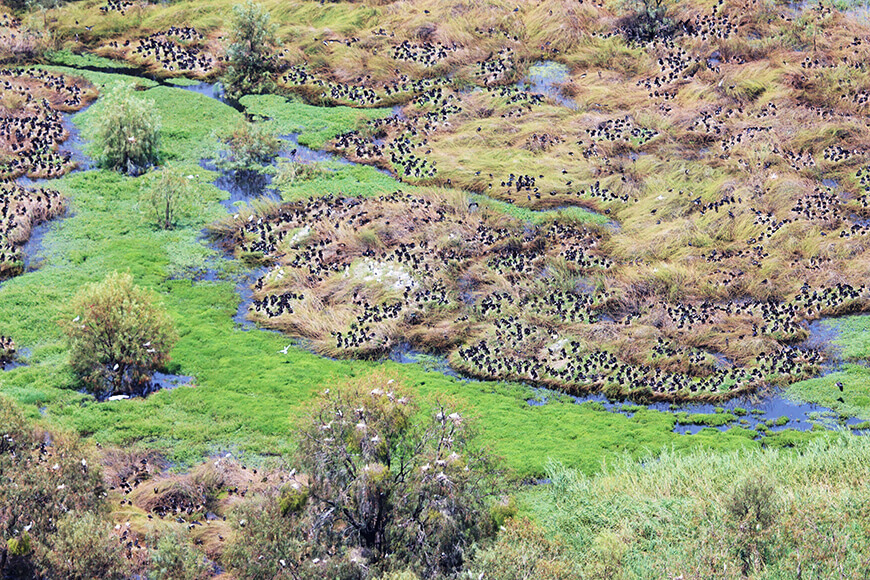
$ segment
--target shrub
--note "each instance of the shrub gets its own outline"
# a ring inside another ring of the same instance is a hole
[[[305,163],[280,159],[277,164],[276,175],[274,181],[278,186],[291,186],[300,182],[309,181],[324,175],[329,172],[319,163]]]
[[[196,189],[187,178],[177,168],[167,167],[154,176],[143,192],[140,198],[140,206],[149,222],[161,229],[172,229],[176,224],[179,218],[195,215],[198,205],[198,198]]]
[[[98,578],[102,580],[122,579],[129,577],[118,538],[112,534],[110,523],[91,513],[83,514],[68,514],[59,521],[57,533],[51,537],[47,550],[43,557],[43,571],[49,578],[63,578],[67,580],[92,580]]]
[[[98,164],[105,168],[122,171],[132,175],[138,175],[145,169],[158,163],[159,157],[159,134],[160,122],[153,101],[136,97],[130,85],[124,85],[105,95],[102,105],[102,112],[97,121],[94,137]]]
[[[277,498],[273,497],[262,497],[247,501],[237,509],[232,520],[235,529],[234,540],[227,548],[222,561],[234,570],[240,578],[252,580],[298,580],[299,576],[297,569],[304,553],[304,546],[298,533],[298,520],[285,516]]]
[[[556,580],[581,577],[581,569],[571,560],[574,555],[558,540],[549,538],[542,528],[527,518],[507,520],[494,545],[476,551],[471,566],[470,578],[484,578],[492,580]]]
[[[492,530],[485,500],[494,483],[490,460],[471,446],[472,435],[467,419],[440,406],[424,420],[408,399],[380,374],[350,388],[327,390],[318,401],[303,430],[299,450],[299,469],[306,476],[297,478],[295,487],[284,489],[280,498],[270,498],[258,512],[247,511],[237,516],[246,523],[238,528],[230,562],[244,577],[271,578],[270,574],[298,578],[369,578],[394,572],[428,578],[453,575],[463,570],[471,545]]]
[[[767,552],[773,536],[772,532],[779,513],[778,499],[774,485],[761,476],[746,479],[734,489],[726,499],[725,506],[736,552],[741,561],[744,575],[748,575],[752,570],[762,567],[767,559]]]
[[[191,546],[189,538],[179,532],[173,532],[162,535],[156,542],[156,548],[149,551],[150,558],[148,580],[200,580],[211,576],[211,568],[204,556]]]
[[[216,165],[222,169],[233,171],[247,171],[259,169],[273,160],[281,148],[281,142],[269,128],[260,124],[246,122],[238,125],[231,131],[217,135],[222,147],[218,154]]]
[[[73,298],[72,307],[74,318],[64,325],[69,339],[72,366],[89,390],[97,396],[142,393],[149,384],[152,372],[169,362],[169,351],[177,339],[172,322],[168,316],[157,304],[153,294],[134,286],[131,274],[111,273],[104,281],[86,286]]]
[[[270,20],[270,14],[260,5],[249,0],[244,4],[236,5],[233,10],[233,18],[230,31],[230,44],[225,53],[229,66],[224,79],[225,92],[231,98],[237,99],[245,94],[252,94],[268,92],[275,88],[272,74],[276,66],[273,55],[275,26]]]
[[[96,463],[77,438],[57,433],[49,434],[30,426],[12,402],[0,396],[0,578],[28,578],[34,575],[35,550],[45,551],[44,545],[57,531],[58,520],[65,514],[101,513],[105,506],[99,470],[90,467]]]
[[[623,8],[627,13],[619,20],[618,27],[627,39],[643,42],[648,42],[657,38],[670,36],[674,30],[674,24],[672,20],[667,14],[667,7],[664,0],[624,0]]]

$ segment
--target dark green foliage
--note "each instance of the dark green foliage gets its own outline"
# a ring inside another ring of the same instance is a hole
[[[644,42],[648,42],[658,38],[670,36],[674,30],[674,23],[668,15],[667,6],[664,0],[625,0],[624,7],[626,13],[620,20],[618,26],[625,36],[629,39]]]
[[[230,35],[230,44],[226,52],[229,67],[224,78],[225,89],[228,96],[236,99],[246,94],[255,94],[269,92],[274,89],[275,83],[271,78],[276,66],[273,54],[275,39],[275,27],[270,19],[270,15],[263,6],[250,0],[234,7]]]

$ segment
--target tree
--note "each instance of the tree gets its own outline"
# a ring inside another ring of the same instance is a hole
[[[102,112],[98,119],[94,137],[99,165],[109,169],[123,171],[131,175],[137,175],[149,167],[157,164],[159,160],[159,137],[160,121],[153,101],[136,97],[130,85],[124,85],[105,95],[103,100]]]
[[[270,19],[270,14],[259,4],[249,0],[244,4],[236,5],[233,9],[233,17],[230,33],[230,44],[226,51],[229,67],[224,78],[225,93],[231,98],[237,99],[245,94],[269,92],[275,86],[272,80],[272,74],[276,67],[275,60],[272,54],[275,41],[275,28]]]
[[[198,204],[197,191],[190,181],[179,169],[172,167],[166,167],[154,176],[151,181],[144,189],[140,198],[140,207],[145,213],[147,220],[159,228],[168,230],[173,228],[179,218],[195,215]]]
[[[54,540],[63,517],[69,515],[77,519],[90,514],[101,515],[109,513],[98,460],[93,456],[92,449],[75,435],[61,432],[49,432],[29,422],[18,407],[6,397],[0,396],[0,578],[24,579],[37,577],[36,568],[44,566],[46,554],[55,554],[59,558],[81,558],[81,553],[58,551]],[[59,573],[52,578],[70,577]]]
[[[148,387],[153,371],[169,362],[169,351],[177,339],[171,319],[157,304],[152,294],[135,286],[131,274],[117,273],[108,274],[104,281],[86,286],[72,300],[73,319],[65,325],[71,352],[71,364],[88,389],[97,396],[141,393]]]
[[[322,393],[302,432],[298,458],[299,474],[267,508],[260,506],[255,514],[272,514],[268,522],[252,521],[253,514],[246,512],[229,560],[242,568],[242,576],[252,578],[375,578],[384,573],[410,571],[425,579],[454,575],[462,570],[473,543],[493,529],[485,500],[495,485],[495,472],[487,456],[474,449],[468,419],[442,405],[423,415],[397,388],[395,381],[377,373],[356,386]],[[272,538],[293,538],[292,542],[275,542]]]

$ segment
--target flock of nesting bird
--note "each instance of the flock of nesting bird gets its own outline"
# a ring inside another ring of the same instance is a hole
[[[870,309],[870,295],[861,269],[855,270],[833,249],[810,255],[785,254],[791,269],[775,267],[788,233],[799,229],[817,232],[824,244],[842,243],[853,256],[864,251],[855,239],[867,236],[870,176],[861,165],[867,154],[861,146],[837,142],[816,146],[796,145],[782,116],[794,114],[797,124],[851,120],[866,104],[859,91],[840,99],[846,110],[817,105],[808,97],[789,102],[756,99],[732,74],[749,61],[745,54],[703,48],[737,37],[746,23],[722,0],[710,12],[680,22],[678,36],[644,46],[657,59],[658,71],[635,81],[671,126],[632,114],[603,115],[603,107],[573,135],[557,126],[546,132],[530,132],[521,145],[532,153],[553,152],[565,159],[565,170],[540,173],[529,169],[504,173],[435,168],[442,135],[456,143],[456,126],[473,131],[464,93],[439,80],[408,90],[402,114],[369,122],[368,126],[337,136],[331,147],[355,161],[377,165],[412,183],[457,184],[532,208],[585,205],[617,217],[645,212],[651,218],[630,230],[589,227],[552,236],[554,226],[508,225],[474,202],[465,207],[443,206],[441,214],[429,214],[436,199],[397,193],[377,199],[326,198],[282,207],[269,214],[239,216],[226,243],[266,255],[275,267],[256,283],[253,315],[260,323],[313,339],[319,351],[335,356],[377,356],[406,341],[421,349],[446,350],[454,367],[474,376],[528,381],[578,391],[593,389],[656,399],[719,399],[772,383],[786,383],[816,374],[826,355],[799,345],[807,336],[806,321]],[[688,247],[703,269],[684,286],[685,297],[664,296],[645,282],[628,282],[622,277],[639,266],[653,270],[650,258],[628,259],[612,251],[629,236],[692,214],[728,229],[743,227],[746,237]],[[498,80],[516,77],[514,57],[507,49],[480,62],[481,94],[490,95],[493,112],[522,124],[549,100]],[[385,103],[385,92],[364,76],[348,84],[296,67],[283,78],[286,85],[322,87],[321,98],[364,106]],[[655,191],[629,170],[645,154],[665,168],[681,167],[682,183]],[[393,55],[433,67],[462,47],[408,42],[398,45]],[[674,101],[683,87],[721,77],[713,91],[717,98],[683,109]],[[712,167],[732,180],[713,194],[692,183],[709,175]],[[857,188],[820,183],[819,169],[839,175],[849,167]],[[670,163],[663,157],[689,145],[696,165]],[[572,178],[572,163],[594,164],[594,179]],[[792,187],[788,201],[778,208],[766,200],[781,193],[778,179]],[[567,269],[577,282],[557,291],[550,285]],[[842,66],[855,68],[864,40],[854,37],[855,55],[843,58]],[[404,211],[392,208],[398,195]]]
[[[622,94],[634,88],[648,100],[641,115],[610,104],[590,103],[568,116],[546,97],[514,83],[524,65],[516,39],[502,29],[478,29],[479,35],[505,43],[482,56],[462,44],[437,40],[438,26],[419,31],[417,40],[396,39],[394,32],[374,31],[370,38],[326,36],[322,49],[371,47],[397,64],[393,80],[377,81],[363,70],[353,82],[340,81],[328,71],[287,65],[278,84],[316,101],[365,107],[402,103],[401,113],[338,136],[330,146],[352,160],[389,169],[400,181],[463,187],[534,209],[582,204],[623,222],[622,229],[522,223],[499,216],[477,202],[452,202],[426,195],[410,196],[400,192],[365,201],[336,196],[283,206],[265,214],[238,216],[225,242],[244,250],[264,253],[276,267],[256,283],[253,316],[265,324],[314,339],[320,351],[335,355],[376,356],[407,340],[422,348],[448,350],[454,366],[479,376],[525,380],[581,391],[592,388],[664,398],[723,397],[768,382],[806,377],[818,367],[823,355],[793,346],[806,335],[804,321],[867,308],[869,298],[858,271],[847,271],[835,252],[787,256],[793,272],[775,266],[786,233],[802,227],[854,252],[866,234],[870,175],[863,173],[864,148],[839,141],[803,144],[791,138],[793,124],[847,122],[867,106],[867,92],[841,81],[837,108],[816,101],[807,88],[837,66],[857,70],[866,53],[864,40],[856,35],[842,61],[805,55],[788,81],[801,90],[793,102],[758,98],[758,88],[739,80],[741,68],[759,58],[736,48],[733,41],[755,26],[745,16],[760,9],[754,1],[718,2],[709,9],[677,20],[675,36],[639,44],[652,66],[619,79]],[[649,253],[624,250],[635,238],[690,216],[719,229],[703,233],[721,242],[686,245],[699,269],[679,299],[638,278],[638,268],[657,271]],[[137,40],[111,41],[108,47],[159,65],[169,72],[214,70],[220,60],[204,56],[205,37],[193,28],[173,29]],[[515,126],[520,135],[505,147],[520,147],[540,161],[505,167],[443,165],[443,140],[476,140],[489,116]],[[850,168],[864,193],[819,184],[819,172]],[[473,68],[474,90],[459,89],[446,74],[433,77],[426,69],[450,70],[454,64]],[[680,176],[664,187],[634,171],[636,166],[651,162]],[[768,202],[784,179],[794,187],[782,208]],[[705,86],[710,98],[687,104],[683,88]],[[727,177],[715,192],[696,185],[713,172]],[[546,130],[522,131],[528,123],[547,118]],[[766,25],[786,25],[790,18],[771,14]],[[554,290],[553,280],[573,280]],[[547,54],[561,53],[547,42]],[[817,18],[832,12],[821,6]]]
[[[311,339],[319,352],[333,356],[380,356],[407,342],[420,349],[448,351],[453,367],[482,378],[519,380],[575,391],[603,390],[615,395],[654,399],[721,399],[774,382],[788,382],[812,376],[824,360],[821,352],[789,346],[807,336],[801,321],[829,314],[865,309],[870,303],[870,289],[841,284],[814,290],[805,285],[791,301],[777,302],[750,299],[698,303],[649,302],[639,312],[625,312],[617,294],[585,288],[554,289],[546,280],[557,268],[591,279],[615,266],[602,250],[607,232],[555,223],[540,227],[523,226],[475,204],[397,192],[376,198],[325,197],[276,206],[264,214],[241,212],[220,228],[224,243],[238,251],[260,253],[275,265],[255,283],[252,317],[264,325]],[[711,328],[727,327],[733,330],[715,338],[722,343],[702,345]],[[731,360],[719,353],[738,352]]]
[[[0,151],[4,155],[0,164],[0,279],[23,272],[22,247],[30,237],[33,227],[62,214],[66,207],[65,198],[57,191],[49,188],[22,186],[15,181],[18,177],[41,178],[57,177],[76,167],[69,152],[61,151],[60,146],[69,136],[62,113],[80,110],[92,101],[96,93],[93,87],[82,79],[35,69],[0,69],[0,85],[6,106],[0,109]]]
[[[0,87],[5,105],[0,109],[0,152],[4,153],[0,164],[0,176],[15,178],[24,175],[31,178],[47,178],[58,177],[73,168],[69,153],[60,151],[60,145],[69,136],[61,113],[81,110],[96,97],[96,92],[86,81],[37,69],[8,69],[0,69]]]
[[[206,37],[192,27],[177,27],[173,26],[166,30],[152,34],[137,40],[111,41],[107,44],[107,54],[121,56],[138,64],[154,64],[160,69],[171,74],[183,74],[205,76],[215,72],[218,59],[208,50]]]

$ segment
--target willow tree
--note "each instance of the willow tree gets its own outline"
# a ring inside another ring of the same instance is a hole
[[[132,175],[138,175],[147,168],[157,164],[159,160],[160,128],[160,120],[154,102],[149,99],[136,97],[130,85],[122,85],[106,95],[101,105],[101,113],[97,119],[94,140],[98,163],[101,167],[125,172]]]
[[[260,4],[249,1],[234,7],[230,33],[230,43],[226,50],[226,56],[229,66],[224,77],[224,90],[230,98],[236,99],[246,94],[270,92],[275,86],[272,76],[277,65],[273,53],[275,46],[275,26],[271,21],[270,14]]]

